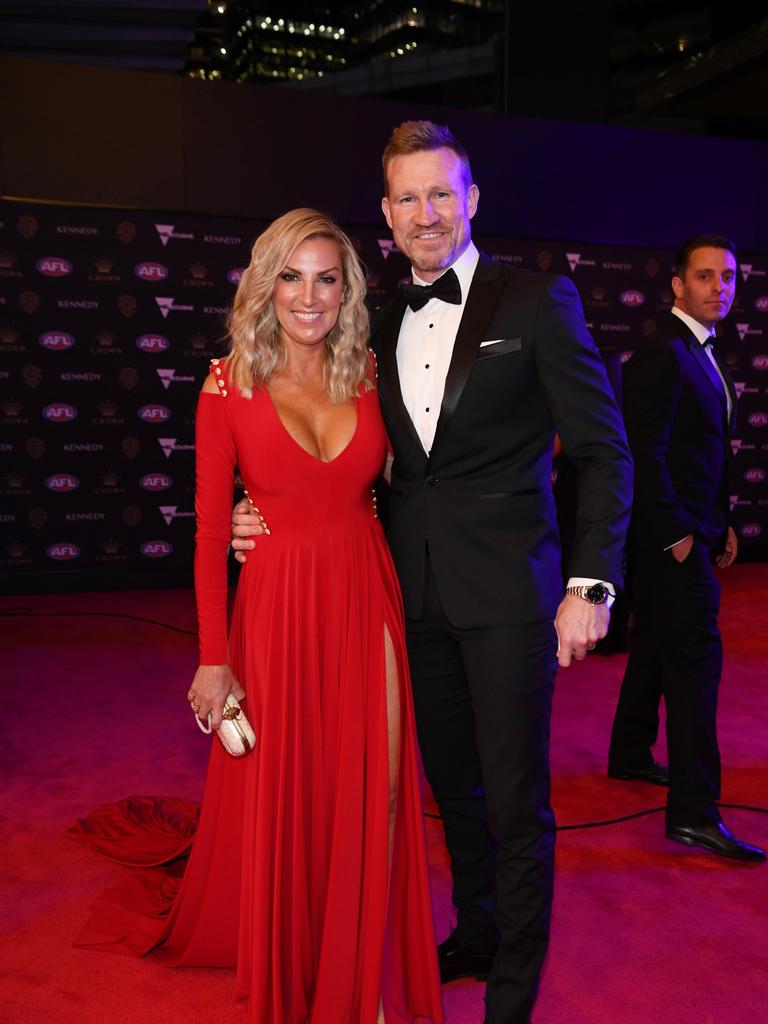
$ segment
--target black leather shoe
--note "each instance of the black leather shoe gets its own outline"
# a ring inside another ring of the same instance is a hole
[[[492,967],[495,957],[495,952],[485,951],[474,951],[466,947],[458,937],[455,930],[443,942],[438,945],[438,953],[441,983],[446,984],[458,979],[466,977],[473,977],[479,981],[487,979]]]
[[[627,781],[635,781],[644,782],[658,786],[669,787],[669,781],[668,770],[654,760],[651,765],[641,768],[609,768],[607,773],[610,778]]]
[[[752,862],[765,861],[766,853],[760,848],[740,840],[722,823],[712,825],[688,827],[684,826],[668,826],[666,832],[667,838],[692,846],[699,846],[722,856]]]

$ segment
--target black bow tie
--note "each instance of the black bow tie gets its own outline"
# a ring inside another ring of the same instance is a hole
[[[401,284],[400,289],[401,293],[413,311],[417,311],[427,304],[430,299],[435,298],[451,304],[461,304],[462,298],[460,284],[454,270],[450,268],[447,272],[430,285],[424,286],[413,284]]]

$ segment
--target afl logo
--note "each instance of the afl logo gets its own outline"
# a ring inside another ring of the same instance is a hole
[[[143,489],[151,491],[160,491],[165,490],[171,487],[173,482],[171,477],[165,474],[160,473],[144,474],[140,479],[140,485]]]
[[[63,403],[56,403],[45,406],[42,412],[43,416],[50,421],[55,422],[65,422],[73,420],[77,417],[77,410],[74,406]]]
[[[746,538],[751,538],[751,539],[759,537],[762,533],[762,525],[758,523],[747,523],[742,526],[741,531],[742,536]]]
[[[762,411],[758,411],[748,415],[748,423],[754,427],[763,427],[768,425],[768,413]]]
[[[148,541],[142,544],[140,550],[141,554],[147,557],[156,558],[166,557],[172,553],[173,549],[172,545],[168,542],[164,540],[156,540],[154,541]]]
[[[138,414],[139,418],[146,422],[153,423],[158,423],[167,421],[171,416],[171,412],[166,406],[158,404],[151,404],[142,406],[138,410]]]
[[[64,351],[72,348],[75,344],[75,340],[73,336],[66,332],[52,331],[43,333],[39,337],[39,344],[46,349],[54,351]]]
[[[169,273],[168,269],[164,264],[148,261],[137,264],[134,269],[135,275],[142,280],[151,281],[161,281],[168,277]]]
[[[751,483],[760,483],[766,479],[766,471],[760,467],[753,467],[746,470],[744,474],[744,479]]]
[[[55,474],[48,477],[44,482],[46,487],[50,490],[59,493],[73,491],[79,487],[79,479],[71,474]]]
[[[167,350],[170,346],[169,340],[164,336],[157,334],[143,334],[136,339],[136,346],[142,351],[149,353],[159,353]]]
[[[761,312],[768,312],[768,295],[764,295],[757,298],[754,303],[754,307]]]
[[[68,260],[58,257],[45,257],[38,260],[36,264],[36,269],[41,273],[50,277],[61,277],[66,276],[73,270],[73,266]]]
[[[246,268],[234,268],[229,271],[227,275],[228,281],[233,284],[239,284],[245,269]]]
[[[763,370],[768,369],[768,354],[762,354],[762,353],[754,356],[751,362],[751,366],[756,369]]]
[[[77,545],[69,542],[62,542],[48,546],[46,553],[48,557],[54,560],[64,561],[73,559],[79,557],[81,550]]]
[[[620,295],[620,299],[621,303],[628,307],[636,307],[645,303],[645,294],[637,290],[631,289],[623,291]]]

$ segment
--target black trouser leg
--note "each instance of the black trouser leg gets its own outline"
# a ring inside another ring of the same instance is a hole
[[[722,666],[722,645],[717,622],[720,588],[713,572],[707,547],[697,541],[687,559],[680,564],[668,553],[657,559],[645,559],[643,571],[637,573],[637,614],[644,622],[649,639],[662,666],[666,709],[670,783],[667,810],[667,824],[689,826],[715,823],[721,820],[716,804],[720,794],[720,759],[716,729],[717,698]]]
[[[549,736],[556,642],[551,621],[491,629],[461,630],[451,627],[444,616],[430,575],[423,616],[408,624],[409,652],[418,727],[426,771],[443,815],[454,874],[455,901],[459,912],[459,936],[469,945],[479,945],[488,928],[493,889],[490,873],[496,844],[496,919],[502,942],[487,989],[488,1014],[494,1024],[523,1024],[528,1021],[548,940],[551,910],[554,849],[554,822],[549,799]]]
[[[630,652],[621,687],[611,733],[608,762],[609,770],[632,769],[642,769],[650,766],[654,760],[651,750],[658,737],[659,721],[659,705],[663,691],[663,670],[646,619],[640,618],[630,635]]]
[[[457,934],[464,944],[477,950],[494,949],[497,943],[495,920],[495,843],[488,829],[480,763],[476,743],[473,711],[459,644],[442,612],[429,572],[422,616],[417,620],[407,620],[407,642],[417,730],[426,775],[437,801],[444,824],[446,844],[451,860],[453,888],[452,899],[457,911]]]
[[[556,638],[551,621],[545,621],[493,629],[465,631],[462,637],[462,651],[472,697],[490,830],[497,842],[497,924],[500,935],[500,947],[488,983],[486,997],[489,1019],[495,1024],[526,1024],[533,1004],[549,939],[554,870],[555,824],[550,802],[549,741],[552,699],[554,686]]]

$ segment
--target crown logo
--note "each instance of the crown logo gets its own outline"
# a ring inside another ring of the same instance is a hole
[[[24,555],[26,548],[24,544],[18,541],[14,541],[9,544],[6,549],[10,557],[14,559],[21,559]]]
[[[116,339],[115,334],[107,329],[102,329],[97,335],[97,341],[100,346],[104,348],[112,347]]]
[[[114,265],[114,261],[106,257],[99,257],[93,262],[98,274],[109,275],[111,272]]]
[[[42,372],[39,367],[28,365],[22,371],[22,378],[24,382],[28,386],[33,388],[38,386],[41,382],[43,377]]]
[[[201,280],[205,278],[208,268],[204,265],[198,262],[196,262],[189,266],[189,270],[195,280]]]
[[[131,295],[125,294],[118,297],[118,308],[121,314],[127,318],[134,315],[137,310],[137,304],[136,299]]]
[[[123,512],[123,520],[127,525],[132,527],[137,525],[141,521],[142,517],[141,509],[137,506],[127,506]]]
[[[22,403],[15,399],[8,399],[3,404],[3,409],[7,417],[17,417],[20,413],[22,409]]]
[[[37,219],[31,215],[21,215],[17,221],[17,227],[19,232],[24,238],[29,239],[33,237],[37,233],[38,227]]]
[[[191,341],[192,348],[198,351],[205,350],[207,346],[208,342],[207,338],[205,336],[197,334],[197,335],[192,336]]]
[[[108,488],[115,488],[119,480],[119,474],[115,471],[111,469],[107,469],[102,472],[100,478],[104,486]]]
[[[47,523],[48,517],[46,510],[40,507],[37,507],[30,510],[27,517],[30,525],[35,529],[41,530]]]
[[[117,403],[107,400],[98,404],[98,408],[100,411],[102,416],[106,418],[110,418],[114,416],[117,410]]]
[[[19,336],[19,332],[13,327],[9,325],[0,326],[0,340],[6,344],[14,344]]]
[[[126,389],[131,390],[137,386],[139,379],[137,371],[130,367],[124,367],[120,373],[120,382]]]
[[[20,489],[24,482],[24,476],[17,471],[14,470],[7,474],[5,479],[9,488],[14,489]]]
[[[596,285],[592,290],[592,297],[597,301],[602,301],[605,297],[606,292],[604,287],[600,285]]]
[[[102,540],[100,545],[104,554],[108,555],[112,555],[116,554],[121,546],[120,542],[110,538]]]
[[[45,453],[46,448],[44,440],[38,437],[28,437],[25,443],[25,450],[26,454],[35,459],[41,458]]]
[[[5,251],[0,253],[0,268],[5,269],[11,269],[16,261],[16,257],[11,253]]]
[[[23,292],[19,296],[19,304],[23,311],[29,315],[33,314],[39,308],[39,297],[35,292],[28,290]]]

